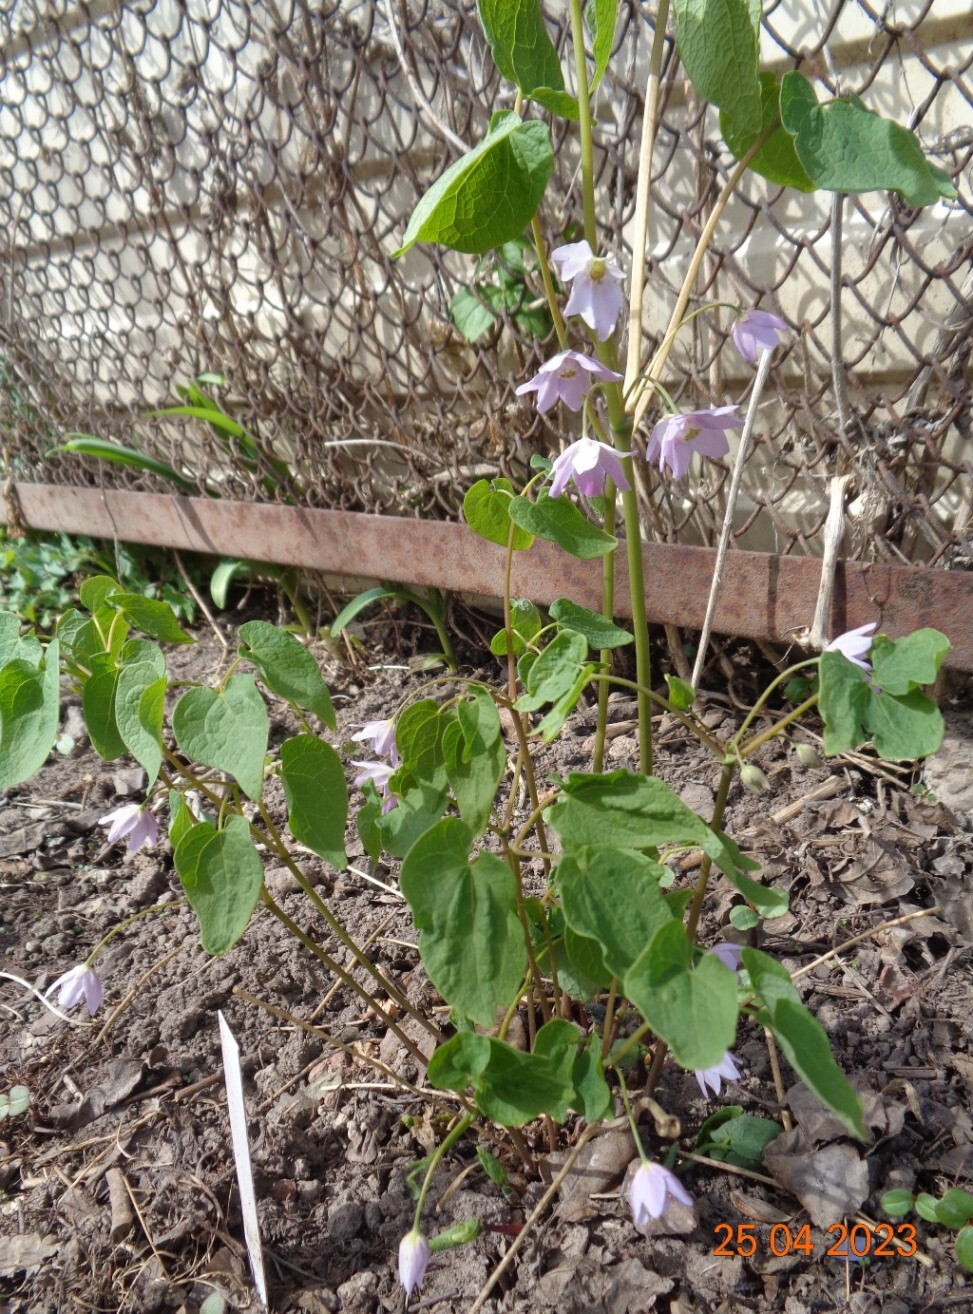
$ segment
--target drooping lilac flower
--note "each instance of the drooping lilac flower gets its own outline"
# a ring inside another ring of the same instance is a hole
[[[715,1097],[720,1094],[723,1080],[738,1080],[741,1074],[732,1055],[727,1051],[717,1065],[709,1068],[695,1071],[696,1078],[704,1098],[708,1098],[708,1091]]]
[[[386,758],[395,766],[399,765],[399,760],[395,743],[395,724],[392,719],[365,722],[360,731],[352,736],[353,741],[367,743],[378,756]]]
[[[103,1002],[103,988],[96,971],[85,962],[76,966],[56,979],[46,992],[49,997],[55,990],[59,991],[58,1001],[63,1009],[71,1009],[84,998],[89,1014],[94,1014]]]
[[[571,349],[559,353],[541,365],[536,375],[515,390],[519,396],[533,391],[537,393],[537,410],[542,413],[547,411],[560,399],[573,411],[579,411],[593,381],[620,382],[623,376],[592,358]]]
[[[414,1290],[420,1288],[427,1268],[430,1256],[429,1241],[415,1228],[403,1237],[399,1247],[398,1263],[399,1279],[408,1300]]]
[[[589,438],[583,438],[568,446],[552,463],[553,480],[550,490],[550,497],[561,496],[569,480],[573,479],[580,492],[587,497],[595,497],[603,492],[606,477],[611,479],[620,491],[628,491],[630,486],[624,474],[620,458],[614,449],[608,445]]]
[[[106,841],[110,844],[128,836],[128,852],[135,853],[145,844],[154,847],[158,839],[158,825],[155,815],[147,805],[133,804],[125,804],[99,820],[99,824],[110,826]]]
[[[729,450],[726,430],[742,427],[743,420],[735,414],[738,408],[732,405],[708,410],[693,411],[666,417],[657,424],[651,434],[646,453],[646,460],[651,464],[657,461],[661,472],[667,464],[677,480],[686,474],[694,452],[714,458],[724,456]]]
[[[756,309],[752,309],[745,312],[734,324],[731,329],[731,335],[736,348],[744,359],[751,363],[756,361],[758,353],[762,350],[771,350],[783,340],[783,336],[788,330],[788,325],[783,319],[769,312]]]
[[[357,787],[361,787],[366,781],[372,781],[384,800],[382,811],[383,815],[393,809],[396,805],[398,800],[391,791],[389,785],[390,780],[397,766],[384,762],[371,762],[352,760],[352,765],[360,769],[360,774],[355,778],[354,783]]]
[[[665,1211],[669,1200],[673,1199],[689,1207],[693,1206],[693,1199],[674,1173],[657,1163],[642,1163],[633,1176],[630,1188],[629,1199],[635,1225],[639,1227],[644,1226],[652,1219],[659,1219]]]
[[[846,632],[832,640],[825,648],[826,652],[838,651],[848,660],[867,672],[871,672],[871,665],[867,659],[873,640],[873,633],[877,627],[877,622],[872,622]]]
[[[735,972],[739,971],[742,960],[742,950],[740,946],[731,942],[719,942],[712,946],[710,951],[731,971]]]
[[[572,282],[571,294],[565,309],[565,316],[579,315],[603,342],[611,336],[624,302],[622,287],[625,277],[623,270],[615,263],[602,257],[595,256],[587,240],[583,240],[562,246],[551,252],[551,259],[562,282]]]

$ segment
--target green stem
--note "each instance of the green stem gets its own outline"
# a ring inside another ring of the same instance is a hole
[[[585,236],[593,252],[597,251],[597,230],[594,187],[593,143],[582,6],[581,0],[570,0],[570,16],[576,75],[581,153],[583,203]]]
[[[647,1155],[638,1132],[637,1124],[632,1111],[629,1095],[622,1071],[616,1068],[616,1075],[625,1111],[641,1161],[644,1165],[649,1162]]]
[[[626,1041],[617,1052],[610,1054],[604,1061],[604,1066],[614,1068],[617,1073],[619,1063],[630,1051],[636,1047],[651,1030],[651,1025],[646,1022],[638,1027]]]
[[[693,942],[706,893],[713,859],[704,854],[695,886],[686,929],[689,940]],[[726,762],[723,766],[714,807],[713,816],[710,824],[713,830],[719,830],[722,824],[727,800],[735,768],[734,764]]]
[[[362,1000],[391,1031],[424,1071],[428,1061],[415,1044],[401,1029],[374,998],[334,959],[296,924],[279,906],[264,886],[261,896],[265,905],[287,930],[348,988],[358,995]]]
[[[557,299],[546,251],[546,246],[538,217],[536,213],[531,222],[531,228],[540,271],[545,293],[560,346],[562,350],[567,347],[568,341],[565,323]]]
[[[454,649],[444,623],[445,609],[445,599],[435,600],[434,595],[435,591],[431,591],[430,595],[427,599],[408,589],[401,589],[402,597],[413,603],[425,613],[434,626],[442,646],[443,654],[451,671],[456,671],[457,665]]]
[[[434,1173],[444,1154],[468,1129],[472,1124],[473,1118],[468,1115],[459,1120],[433,1153],[429,1163],[417,1203],[414,1219],[413,1231],[418,1232],[420,1227],[421,1215],[427,1193]]]
[[[727,748],[717,739],[707,733],[695,720],[672,704],[662,696],[632,680],[609,673],[596,672],[591,675],[590,679],[601,684],[614,685],[631,690],[639,694],[644,693],[650,702],[659,706],[677,719],[693,733],[708,750],[722,762],[727,754]]]
[[[780,684],[789,679],[797,672],[810,666],[818,664],[819,658],[815,657],[795,664],[776,676],[760,696],[736,733],[728,743],[728,749],[732,751],[737,748],[745,732],[766,703],[773,692]]]
[[[156,905],[133,914],[116,925],[101,939],[86,960],[86,966],[90,966],[108,943],[117,935],[137,920],[156,913],[161,915],[177,908],[185,906],[188,901],[184,898],[179,898],[160,905]]]
[[[258,807],[269,838],[278,855],[341,944],[348,950],[359,964],[367,971],[386,994],[425,1028],[439,1043],[443,1038],[442,1033],[394,986],[367,956],[318,894],[289,852],[264,803],[260,801]],[[253,828],[259,836],[259,831]]]
[[[603,770],[605,741],[607,730],[609,683],[603,681],[599,686],[596,730],[593,760],[593,771],[600,774]],[[603,585],[602,612],[607,622],[611,622],[614,617],[614,581],[615,549],[603,557]],[[616,487],[610,480],[606,480],[605,498],[604,531],[614,536],[616,513]],[[611,668],[612,650],[603,648],[600,653],[600,660],[608,672]]]
[[[775,723],[767,730],[759,734],[740,747],[738,751],[741,758],[750,755],[765,743],[774,737],[818,703],[820,694],[815,693],[779,721]]]

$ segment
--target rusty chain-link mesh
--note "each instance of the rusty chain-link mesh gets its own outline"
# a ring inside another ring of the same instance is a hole
[[[0,416],[8,478],[164,489],[167,480],[74,456],[45,456],[64,434],[81,431],[130,443],[225,496],[414,515],[455,515],[464,488],[481,473],[521,474],[532,450],[556,450],[573,417],[542,420],[513,390],[554,347],[531,336],[541,292],[535,269],[472,347],[459,334],[448,309],[458,291],[496,287],[496,265],[419,246],[398,263],[390,259],[419,195],[466,144],[482,138],[491,110],[512,103],[489,59],[470,0],[9,0],[0,1],[0,202],[3,282],[0,309]],[[756,305],[784,314],[796,332],[779,357],[746,476],[737,543],[782,552],[819,550],[831,476],[853,473],[846,552],[866,557],[967,565],[973,480],[969,363],[973,316],[971,195],[973,48],[962,3],[884,4],[877,0],[770,0],[764,12],[763,62],[780,71],[796,65],[915,129],[931,157],[955,177],[961,199],[918,212],[884,193],[846,200],[839,243],[829,197],[786,194],[748,176],[721,221],[693,301]],[[645,313],[646,353],[660,340],[693,243],[733,163],[682,74],[667,46]],[[604,244],[629,266],[637,155],[654,5],[622,0],[614,59],[595,100]],[[693,319],[671,359],[669,386],[682,404],[722,405],[743,398],[753,372],[723,346],[733,313],[724,306]],[[711,543],[719,525],[726,470],[708,462],[677,489],[650,482],[649,522],[659,536]],[[238,442],[191,419],[144,419],[146,410],[178,402],[177,386],[204,372],[225,374],[226,386],[201,385],[259,440],[256,468]],[[555,128],[556,174],[541,214],[552,244],[580,214],[575,128]],[[847,403],[842,426],[830,370],[832,249],[839,252]]]

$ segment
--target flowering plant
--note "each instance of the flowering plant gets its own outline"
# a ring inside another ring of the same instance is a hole
[[[736,404],[678,412],[660,381],[672,343],[684,323],[692,272],[657,353],[646,366],[641,356],[642,267],[629,270],[631,315],[624,317],[626,273],[598,238],[589,93],[606,68],[614,39],[614,3],[569,4],[577,95],[570,94],[536,0],[479,0],[478,10],[497,68],[514,83],[517,109],[497,111],[485,139],[434,183],[409,221],[401,250],[426,240],[476,254],[532,234],[557,348],[517,390],[546,414],[561,403],[581,419],[581,435],[517,489],[504,478],[477,481],[463,499],[469,528],[513,557],[544,538],[575,557],[604,563],[604,604],[600,614],[561,597],[544,617],[530,600],[504,594],[504,623],[490,646],[502,663],[500,679],[450,677],[448,697],[437,702],[438,680],[353,736],[375,758],[350,761],[363,799],[354,821],[371,858],[401,859],[400,886],[418,930],[420,961],[450,1013],[442,1027],[369,959],[304,871],[302,849],[343,870],[351,796],[343,760],[326,735],[337,728],[330,696],[314,657],[294,636],[262,620],[242,625],[236,658],[213,685],[174,683],[162,646],[190,642],[168,605],[125,592],[108,576],[89,578],[45,647],[12,616],[0,616],[0,789],[32,776],[43,763],[57,734],[61,669],[78,688],[93,747],[106,762],[130,753],[146,771],[149,797],[103,819],[133,849],[156,842],[156,808],[166,810],[175,867],[207,953],[229,952],[260,905],[370,1008],[439,1089],[456,1093],[462,1111],[429,1160],[412,1227],[399,1247],[399,1276],[408,1296],[421,1285],[437,1240],[426,1242],[419,1224],[432,1173],[448,1148],[478,1121],[509,1129],[526,1165],[532,1162],[516,1129],[538,1121],[552,1143],[573,1112],[594,1125],[613,1115],[620,1096],[632,1122],[634,1149],[645,1154],[625,1084],[641,1064],[648,1096],[669,1060],[694,1074],[707,1097],[741,1075],[731,1052],[741,1029],[770,1033],[793,1069],[854,1136],[866,1138],[860,1101],[784,967],[756,947],[756,929],[788,911],[788,892],[758,879],[757,865],[722,828],[734,778],[759,792],[770,786],[751,756],[806,714],[820,712],[828,756],[871,742],[882,757],[908,760],[936,750],[943,720],[924,687],[933,684],[950,643],[931,628],[893,640],[865,623],[777,676],[730,735],[717,737],[695,711],[696,689],[669,675],[667,696],[652,684],[637,478],[682,479],[694,455],[721,460],[741,422]],[[760,73],[753,6],[740,0],[721,9],[727,31],[709,31],[716,8],[673,0],[680,56],[699,93],[720,108],[723,137],[744,166],[803,189],[893,188],[918,205],[948,193],[948,183],[907,133],[847,99],[822,106],[803,75]],[[548,122],[526,114],[529,104],[579,123],[585,238],[548,248],[540,206],[553,165]],[[652,708],[677,719],[711,754],[719,782],[713,814],[699,817],[653,771]],[[537,744],[554,741],[587,689],[598,695],[592,770],[572,772],[543,792],[533,762]],[[633,1177],[629,1200],[637,1226],[692,1198],[673,1169],[646,1158]],[[609,688],[636,694],[640,769],[603,771]],[[285,864],[328,931],[316,940],[279,907],[263,880],[266,859]],[[712,880],[733,891],[732,925],[751,936],[745,944],[702,944],[701,918]],[[776,315],[747,311],[732,335],[742,356],[765,364],[785,333]],[[101,1004],[102,985],[89,960],[54,983],[64,1006]],[[632,628],[615,624],[614,561],[620,548],[627,556]],[[287,703],[302,729],[270,748],[268,701]],[[670,860],[693,855],[698,873],[691,885],[672,887]],[[782,707],[775,696],[799,674],[807,692],[798,708]],[[635,679],[615,673],[613,655],[628,644],[635,649]],[[429,1058],[401,1022],[406,1014],[435,1044]],[[268,781],[281,786],[287,825],[271,813]],[[899,143],[899,151],[870,152],[876,132]],[[643,151],[639,188],[647,191],[652,140]],[[807,143],[825,123],[831,154]],[[660,410],[648,438],[640,427],[650,405]],[[562,308],[549,267],[571,290]],[[512,1044],[511,1027],[522,1018],[528,1043]],[[370,983],[338,962],[344,949]],[[622,324],[632,325],[621,369]],[[724,57],[728,30],[737,58]]]

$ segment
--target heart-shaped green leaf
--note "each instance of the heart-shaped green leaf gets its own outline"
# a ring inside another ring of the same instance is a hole
[[[281,697],[314,714],[332,730],[337,726],[329,692],[314,657],[295,636],[267,622],[257,620],[245,623],[239,630],[240,654],[256,665],[266,686]]]
[[[206,687],[190,689],[180,699],[173,712],[173,732],[180,748],[191,758],[203,764],[233,775],[247,795],[256,802],[262,795],[264,766],[269,734],[269,725],[266,707],[252,675],[233,675],[218,692]]]
[[[289,812],[288,823],[295,838],[340,871],[347,866],[344,839],[348,810],[348,789],[341,760],[332,748],[314,736],[302,735],[285,740],[280,749],[281,777]]]
[[[231,948],[244,932],[260,894],[263,881],[263,867],[250,835],[249,823],[239,815],[229,816],[220,831],[205,823],[197,823],[182,838],[174,851],[174,861],[188,899],[199,920],[202,946],[207,953],[217,956]]]

